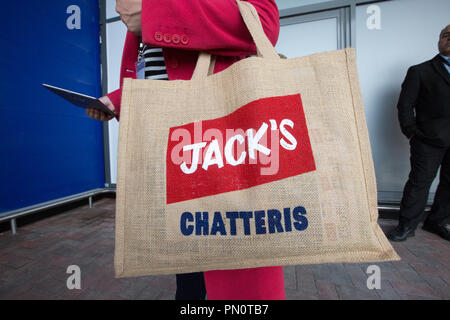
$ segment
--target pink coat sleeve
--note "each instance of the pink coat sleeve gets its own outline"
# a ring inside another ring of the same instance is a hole
[[[117,120],[119,121],[120,108],[121,98],[121,89],[117,89],[117,90],[111,92],[107,94],[112,103],[115,107],[117,114],[118,112]]]
[[[142,6],[142,31],[143,41],[151,45],[183,49],[187,50],[206,51],[219,55],[232,56],[244,56],[256,53],[256,48],[246,27],[241,17],[235,0],[163,0],[163,6],[161,0],[144,0]],[[274,0],[247,0],[256,8],[265,33],[274,45],[278,39],[279,29],[279,15],[277,6]]]

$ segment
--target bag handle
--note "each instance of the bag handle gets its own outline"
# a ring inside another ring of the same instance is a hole
[[[265,34],[260,20],[257,11],[251,3],[244,1],[236,0],[241,16],[243,19],[246,26],[249,31],[257,49],[257,56],[260,57],[270,59],[280,59],[280,57],[272,44]],[[193,74],[192,79],[202,79],[213,73],[215,60],[215,55],[211,60],[211,54],[206,52],[200,52],[195,69]]]
[[[206,52],[202,51],[199,54],[196,66],[193,74],[192,79],[201,79],[213,74],[214,66],[215,66],[216,56]]]
[[[242,17],[246,26],[250,33],[255,44],[257,49],[257,53],[258,57],[273,59],[280,59],[280,58],[271,42],[267,37],[264,31],[256,9],[251,3],[243,1],[236,0]]]

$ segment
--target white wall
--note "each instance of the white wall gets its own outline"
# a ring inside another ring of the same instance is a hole
[[[116,0],[106,0],[106,18],[109,19],[114,17],[118,15],[116,11],[115,10]]]
[[[108,86],[108,91],[110,92],[119,88],[120,68],[121,60],[126,32],[126,28],[121,21],[107,23],[106,33],[107,41],[107,48]],[[119,122],[115,119],[108,122],[109,138],[109,149],[110,167],[111,183],[115,184],[117,175],[117,148],[119,129]],[[116,2],[111,0],[107,2]]]
[[[331,18],[327,19],[300,23],[281,26],[279,37],[276,47],[277,52],[284,54],[286,57],[291,58],[298,57],[326,51],[337,50],[338,46],[337,39],[337,23],[336,18]]]

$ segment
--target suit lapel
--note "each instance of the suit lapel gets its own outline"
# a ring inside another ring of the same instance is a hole
[[[432,59],[432,64],[438,74],[443,77],[446,82],[450,85],[450,75],[443,64],[444,62],[442,61],[443,59],[439,54]]]

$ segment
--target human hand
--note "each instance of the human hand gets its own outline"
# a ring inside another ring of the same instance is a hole
[[[141,36],[141,16],[142,0],[116,0],[116,12],[119,14],[122,21],[127,27],[128,31],[129,31],[138,36]]]
[[[86,112],[88,116],[94,119],[102,121],[108,121],[114,118],[115,117],[114,115],[110,115],[100,110],[93,108],[86,108]],[[108,96],[104,96],[97,99],[99,100],[111,110],[115,112],[115,108]]]

